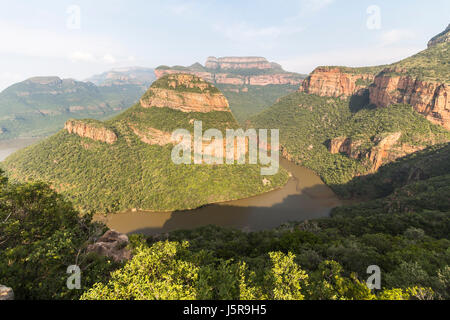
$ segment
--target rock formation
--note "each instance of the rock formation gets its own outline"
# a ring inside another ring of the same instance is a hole
[[[88,252],[94,252],[101,255],[111,258],[117,262],[128,260],[131,258],[131,251],[127,247],[129,242],[128,237],[124,234],[119,233],[113,230],[109,230],[93,244],[89,245],[87,249]]]
[[[368,160],[373,172],[377,171],[384,163],[392,161],[411,152],[418,151],[417,149],[412,150],[406,145],[399,145],[398,147],[394,147],[399,141],[402,135],[401,131],[374,137],[372,142],[374,146],[368,149],[360,148],[364,141],[358,140],[353,140],[352,138],[344,137],[338,137],[331,140],[328,147],[329,152],[334,154],[343,153],[354,159],[364,159]]]
[[[215,87],[194,75],[188,74],[181,74],[175,75],[171,74],[154,83],[140,101],[143,108],[160,107],[166,107],[185,112],[200,112],[205,113],[213,111],[223,111],[230,112],[227,99]]]
[[[420,113],[426,116],[427,119],[450,130],[450,85],[443,83],[427,81],[423,81],[406,74],[406,70],[397,68],[393,69],[386,69],[375,77],[373,85],[369,88],[370,94],[370,102],[379,107],[386,107],[392,104],[401,103],[410,104]]]
[[[76,134],[82,137],[88,138],[94,140],[104,142],[109,144],[113,144],[117,139],[117,135],[112,130],[105,127],[101,122],[92,120],[87,121],[79,120],[68,120],[65,124],[64,129],[70,134]]]
[[[14,294],[13,289],[5,286],[4,285],[0,285],[0,300],[14,300]]]
[[[349,97],[355,94],[360,90],[368,87],[368,85],[375,79],[373,74],[362,74],[347,72],[340,68],[336,67],[319,67],[314,70],[302,84],[299,91],[311,94],[315,94],[320,96],[341,97]]]
[[[264,58],[260,57],[222,57],[224,58],[209,57],[206,62],[204,68],[201,64],[197,63],[189,67],[174,67],[160,66],[155,71],[156,76],[159,78],[166,74],[183,73],[189,73],[194,74],[213,84],[232,85],[239,86],[252,85],[256,86],[277,85],[300,85],[305,76],[284,71],[281,66],[275,63],[271,63]]]

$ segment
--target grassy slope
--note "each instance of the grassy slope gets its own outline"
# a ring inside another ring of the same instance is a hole
[[[142,129],[150,127],[170,132],[178,128],[192,129],[191,119],[202,120],[204,131],[210,128],[224,129],[239,126],[230,112],[195,113],[187,113],[167,108],[143,108],[138,104],[104,124],[113,129],[119,136],[118,142],[110,145],[84,138],[61,131],[47,140],[18,152],[5,160],[5,166],[13,178],[23,180],[33,180],[38,179],[50,182],[59,191],[66,195],[81,209],[105,212],[136,208],[152,210],[177,210],[193,208],[209,203],[246,197],[267,191],[275,187],[283,185],[288,179],[287,172],[282,169],[276,176],[260,176],[260,167],[256,165],[220,165],[216,166],[176,165],[170,160],[172,145],[162,146],[144,144],[128,127],[130,123]],[[264,186],[263,178],[271,180],[271,186]]]
[[[373,144],[372,139],[376,136],[399,131],[403,133],[401,141],[416,146],[429,146],[438,142],[450,141],[450,132],[429,122],[407,105],[399,105],[381,109],[362,109],[355,113],[351,112],[349,106],[349,101],[300,93],[295,93],[281,99],[272,107],[252,119],[252,123],[259,127],[280,128],[280,142],[295,161],[317,172],[327,184],[332,185],[336,191],[342,195],[346,192],[338,186],[351,180],[355,175],[367,173],[368,169],[362,161],[353,159],[341,154],[331,154],[326,147],[329,139],[341,136],[351,137],[365,142],[365,147],[370,148]]]
[[[76,92],[69,92],[55,95],[47,93],[32,93],[40,89],[19,84],[14,87],[9,88],[0,94],[0,128],[3,128],[4,133],[0,135],[0,139],[11,139],[21,137],[43,137],[55,133],[63,127],[65,121],[70,118],[86,118],[105,119],[114,115],[136,102],[139,97],[143,94],[144,89],[136,85],[130,85],[103,87],[90,86],[86,84],[77,86]],[[17,93],[22,91],[31,92],[31,95],[24,97],[17,96]],[[75,110],[71,112],[68,108],[74,106],[81,106],[85,108],[84,110]],[[48,114],[41,113],[39,110],[45,110]]]
[[[238,86],[226,85],[218,85],[218,87],[224,94],[228,100],[232,111],[237,120],[242,124],[251,117],[261,112],[269,107],[276,102],[279,98],[287,95],[297,90],[299,86],[285,85],[250,86],[247,86],[249,92],[244,92],[240,91],[239,93],[230,91],[231,90],[241,90],[242,88]]]

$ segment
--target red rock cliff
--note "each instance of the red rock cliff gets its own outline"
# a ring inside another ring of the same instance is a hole
[[[374,78],[374,85],[369,88],[370,92],[370,102],[380,107],[386,107],[392,104],[399,103],[404,103],[412,105],[417,111],[425,116],[430,121],[445,127],[446,129],[450,130],[450,85],[443,83],[426,81],[422,81],[416,78],[406,75],[405,70],[393,69],[386,69]],[[400,74],[405,73],[405,75]]]
[[[315,94],[320,96],[341,97],[347,97],[351,96],[361,89],[365,88],[374,80],[374,75],[370,74],[354,74],[342,71],[340,68],[319,67],[314,70],[302,84],[299,91],[311,94]]]
[[[110,144],[112,144],[117,141],[117,135],[111,130],[101,126],[101,122],[98,122],[98,125],[93,123],[87,122],[80,120],[68,120],[65,124],[64,128],[68,133],[72,134],[76,134],[82,137],[88,138],[94,140],[104,142]]]

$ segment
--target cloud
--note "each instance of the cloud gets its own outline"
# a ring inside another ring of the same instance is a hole
[[[303,31],[303,28],[298,26],[291,26],[283,25],[277,26],[255,27],[250,25],[246,23],[238,23],[234,24],[221,25],[217,24],[213,25],[214,30],[223,34],[227,38],[233,41],[243,42],[247,42],[253,40],[257,40],[263,38],[272,40],[277,38],[281,36],[294,34]]]
[[[91,53],[85,52],[75,51],[77,52],[70,53],[68,57],[73,62],[95,62],[96,59],[94,57]]]
[[[170,5],[167,7],[170,12],[175,15],[180,16],[184,15],[189,14],[193,11],[193,4],[191,3],[183,3],[179,4],[176,4]]]
[[[0,54],[29,57],[33,57],[55,59],[66,59],[72,62],[113,64],[119,60],[112,55],[111,52],[126,59],[129,55],[117,42],[104,37],[99,37],[88,34],[82,31],[73,32],[73,30],[65,29],[56,30],[50,29],[28,28],[6,21],[0,21],[0,50]]]
[[[409,40],[416,38],[416,34],[413,31],[405,29],[394,29],[389,31],[382,33],[380,37],[380,41],[382,46],[388,46],[394,44],[398,44],[402,42],[402,41]]]
[[[301,9],[302,13],[311,13],[319,11],[334,2],[334,0],[302,0],[301,3]]]
[[[378,46],[372,46],[374,47],[358,48],[351,48],[343,50],[336,50],[316,52],[297,56],[280,61],[280,63],[286,70],[304,73],[309,73],[317,67],[327,65],[334,65],[354,67],[390,64],[396,62],[414,54],[422,50],[424,48],[416,47],[396,47],[382,48]]]

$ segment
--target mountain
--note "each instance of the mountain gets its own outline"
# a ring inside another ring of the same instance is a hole
[[[260,112],[275,102],[278,98],[288,94],[294,92],[306,76],[305,75],[284,71],[281,66],[262,57],[209,57],[204,66],[199,63],[195,63],[189,67],[177,66],[172,67],[164,66],[160,66],[155,69],[156,76],[160,77],[166,74],[182,73],[192,73],[213,84],[221,90],[230,102],[230,106],[235,117],[242,123],[251,116]]]
[[[450,23],[445,30],[431,39],[428,43],[428,47],[431,47],[436,45],[437,44],[441,43],[450,42]]]
[[[446,128],[450,129],[450,68],[450,51],[449,32],[448,28],[443,33],[432,39],[429,48],[411,57],[390,65],[383,66],[359,68],[337,67],[319,67],[314,70],[303,83],[300,90],[306,93],[324,96],[350,98],[361,101],[360,105],[371,104],[377,107],[387,107],[393,104],[403,103],[412,105],[415,110],[422,114],[429,120]]]
[[[314,170],[341,196],[352,196],[343,185],[355,177],[377,172],[380,167],[410,154],[427,148],[433,145],[450,141],[450,124],[449,79],[450,43],[443,41],[413,56],[388,66],[354,68],[342,67],[317,67],[302,84],[299,91],[281,99],[273,106],[251,119],[253,124],[259,127],[273,126],[280,129],[280,142],[285,156],[296,162]]]
[[[124,68],[117,68],[91,77],[85,80],[91,82],[99,86],[127,85],[138,85],[144,87],[146,91],[150,85],[156,80],[156,76],[154,70],[150,68],[138,67],[128,67]]]
[[[106,85],[98,86],[91,82],[83,82],[70,79],[61,79],[57,77],[34,77],[13,85],[4,90],[0,94],[0,140],[24,137],[44,137],[54,133],[61,129],[68,118],[88,118],[104,119],[117,113],[136,102],[147,88],[143,84],[121,83],[110,83]]]
[[[134,106],[112,119],[104,122],[93,120],[70,120],[66,122],[65,129],[38,144],[19,151],[6,159],[4,165],[10,176],[17,180],[40,180],[50,182],[55,190],[64,193],[79,209],[106,212],[136,208],[157,211],[190,209],[214,202],[243,198],[268,191],[283,185],[288,180],[288,173],[283,170],[272,176],[261,176],[260,165],[203,165],[174,164],[170,157],[175,143],[171,134],[174,130],[182,128],[193,132],[197,121],[202,121],[203,132],[210,128],[220,130],[225,137],[225,129],[239,128],[230,110],[227,100],[217,88],[194,75],[186,74],[165,75],[155,82]],[[206,148],[208,144],[203,143],[203,153],[211,155]]]

